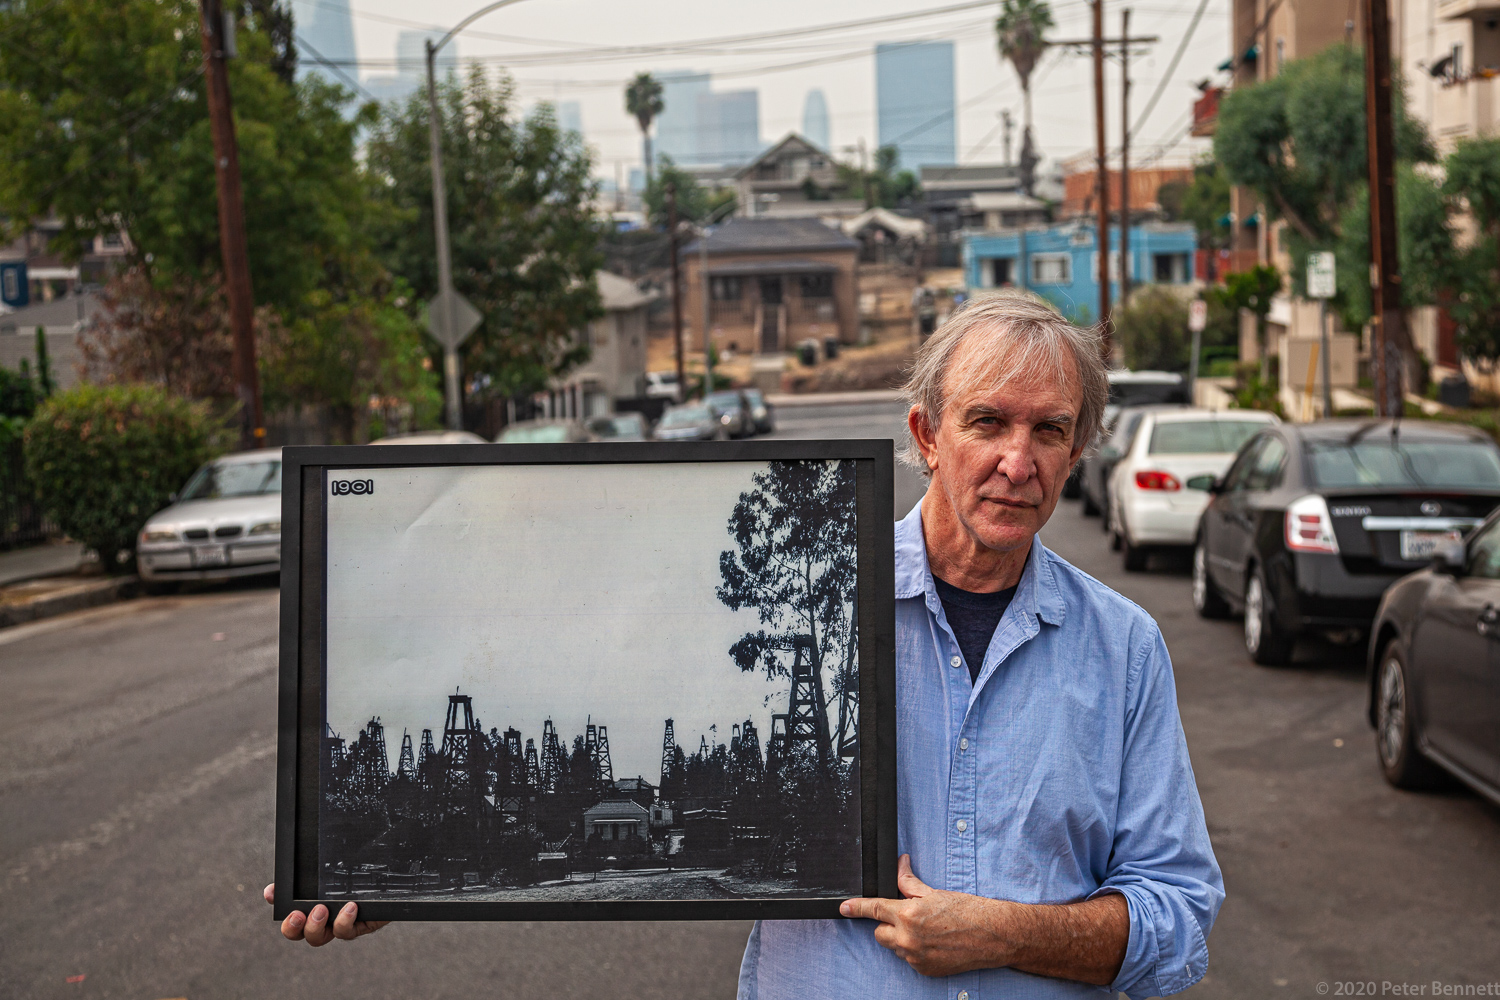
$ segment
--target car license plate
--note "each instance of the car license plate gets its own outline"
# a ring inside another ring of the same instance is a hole
[[[1461,541],[1462,533],[1456,530],[1436,531],[1402,530],[1400,536],[1400,553],[1402,560],[1412,562],[1424,561],[1432,558],[1440,547]]]
[[[196,546],[193,551],[195,568],[205,568],[223,566],[227,565],[227,550],[224,544]]]

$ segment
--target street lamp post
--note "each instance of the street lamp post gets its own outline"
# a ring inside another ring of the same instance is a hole
[[[522,0],[499,0],[469,15],[434,44],[430,38],[426,40],[426,67],[434,221],[438,277],[438,294],[432,301],[429,314],[429,324],[444,346],[444,375],[448,427],[455,430],[462,429],[462,417],[458,347],[472,330],[472,308],[460,300],[453,286],[446,194],[441,147],[441,127],[436,89],[436,57],[440,50],[473,21],[495,10]]]

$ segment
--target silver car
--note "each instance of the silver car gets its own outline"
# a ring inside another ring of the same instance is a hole
[[[282,454],[279,448],[250,451],[218,458],[199,468],[169,506],[151,517],[138,535],[137,556],[138,573],[149,585],[188,580],[212,580],[279,572]]]

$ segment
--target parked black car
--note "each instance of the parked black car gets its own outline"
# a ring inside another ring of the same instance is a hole
[[[729,436],[735,438],[750,436],[756,431],[748,402],[739,389],[714,391],[707,396],[706,405],[720,420]]]
[[[743,394],[749,406],[749,411],[754,424],[755,433],[769,433],[775,430],[775,410],[759,388],[752,388],[743,389]]]
[[[1315,631],[1355,638],[1369,630],[1383,592],[1398,578],[1427,564],[1436,550],[1485,518],[1500,502],[1500,447],[1474,428],[1432,422],[1365,419],[1273,426],[1246,442],[1221,480],[1203,484],[1214,494],[1201,520],[1193,561],[1193,602],[1203,617],[1221,617],[1243,610],[1246,649],[1258,664],[1288,663],[1298,635]]]
[[[1120,409],[1129,406],[1169,403],[1186,404],[1190,402],[1182,374],[1161,371],[1113,371],[1108,374],[1109,386],[1109,400],[1104,413],[1099,436],[1085,447],[1085,455],[1076,466],[1064,486],[1062,496],[1071,499],[1086,496],[1083,492],[1083,477],[1089,458],[1109,437]],[[1098,513],[1098,507],[1091,509],[1085,498],[1084,513],[1090,515]]]
[[[1375,620],[1369,656],[1368,718],[1376,731],[1376,750],[1385,778],[1396,787],[1414,789],[1432,786],[1448,772],[1500,805],[1500,515],[1498,511],[1463,542],[1441,548],[1431,568],[1404,577],[1386,591]]]

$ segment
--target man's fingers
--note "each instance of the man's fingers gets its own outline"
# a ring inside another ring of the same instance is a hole
[[[892,901],[881,898],[853,898],[845,901],[841,904],[840,911],[843,916],[855,919],[871,919],[883,922],[889,922],[890,916],[890,905]]]
[[[355,928],[358,910],[357,904],[351,901],[344,905],[335,919],[332,926],[333,936],[343,940],[352,940],[359,936]]]
[[[897,886],[902,895],[908,898],[912,898],[924,896],[930,893],[931,889],[916,876],[911,866],[909,855],[902,855],[898,862],[898,873]]]
[[[274,894],[275,884],[271,883],[266,886],[263,891],[263,897],[268,904],[274,904]]]
[[[327,908],[322,904],[318,904],[310,911],[303,932],[304,939],[311,945],[315,947],[322,946],[332,939],[332,935],[327,926],[329,914]]]
[[[294,941],[302,939],[307,916],[299,911],[294,911],[283,920],[281,927],[281,931],[286,939]]]

